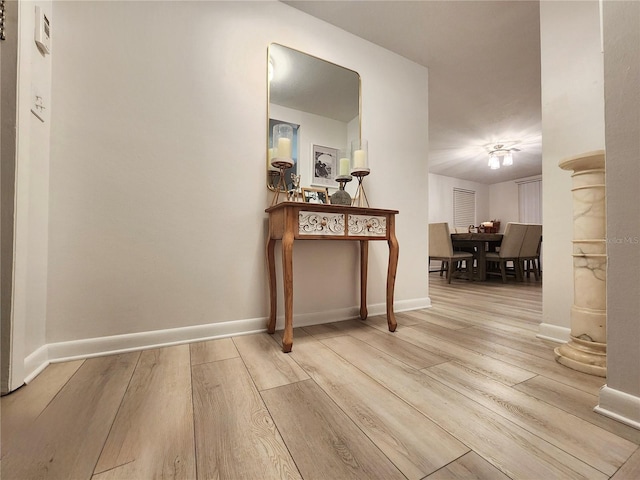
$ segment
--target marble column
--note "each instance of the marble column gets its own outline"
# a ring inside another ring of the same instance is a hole
[[[575,370],[599,376],[606,377],[606,266],[607,262],[606,243],[605,176],[605,151],[596,151],[565,159],[559,163],[560,168],[572,171],[573,217],[573,258],[574,280],[574,303],[571,309],[571,338],[569,342],[555,349],[555,357],[558,362]]]

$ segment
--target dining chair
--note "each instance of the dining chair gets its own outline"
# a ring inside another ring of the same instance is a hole
[[[452,274],[464,260],[465,264],[465,271],[469,272],[469,267],[472,263],[474,258],[473,254],[468,252],[454,251],[449,228],[448,223],[445,222],[441,223],[429,223],[429,266],[432,260],[438,260],[442,261],[440,270],[440,275],[446,271],[447,283],[451,283]]]
[[[500,269],[500,273],[502,277],[503,283],[507,283],[507,263],[512,262],[516,280],[522,281],[523,275],[520,261],[519,259],[522,246],[527,229],[527,224],[510,222],[506,226],[502,241],[498,252],[486,252],[486,268],[487,274],[493,273],[488,266],[498,264]]]
[[[521,270],[529,279],[530,275],[530,271],[533,270],[535,280],[538,281],[541,275],[540,266],[540,253],[542,238],[542,225],[538,224],[527,224],[526,232],[524,237],[519,256],[519,261],[521,265]]]

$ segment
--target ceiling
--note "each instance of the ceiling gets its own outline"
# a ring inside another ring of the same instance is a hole
[[[429,68],[429,172],[487,184],[491,184],[541,174],[541,105],[539,7],[538,1],[319,1],[284,1],[289,5]],[[512,144],[521,151],[514,153],[514,165],[496,170],[489,170],[487,147],[499,143]]]

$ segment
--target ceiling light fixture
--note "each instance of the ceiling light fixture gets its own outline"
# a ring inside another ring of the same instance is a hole
[[[491,153],[489,160],[488,165],[492,170],[499,169],[500,167],[500,163],[499,159],[496,155],[492,154]]]
[[[513,165],[513,151],[519,151],[518,149],[511,147],[507,147],[503,144],[496,144],[488,147],[489,152],[489,158],[488,165],[492,170],[499,169],[501,165],[500,159],[502,158],[502,166],[509,166]]]

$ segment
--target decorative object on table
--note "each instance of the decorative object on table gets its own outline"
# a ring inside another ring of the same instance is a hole
[[[369,207],[369,203],[362,183],[364,177],[369,175],[370,171],[368,161],[368,141],[363,139],[352,140],[351,157],[351,175],[357,178],[358,182],[358,185],[355,196],[352,203],[356,206],[363,207]]]
[[[492,221],[486,222],[482,222],[477,228],[479,233],[498,233],[500,226],[500,221],[496,221],[494,220]]]
[[[286,192],[285,170],[292,167],[294,163],[291,156],[292,152],[293,128],[287,124],[276,124],[273,129],[273,156],[271,160],[271,165],[279,170],[279,179],[272,202],[272,206],[276,204],[278,200],[280,192]]]
[[[342,178],[336,178],[340,185],[338,190],[332,195],[330,199],[331,204],[338,205],[351,205],[352,199],[349,193],[345,189],[345,184],[351,181],[353,177],[349,176]]]
[[[333,186],[338,170],[338,149],[317,145],[313,145],[311,158],[313,163],[312,168],[312,178],[311,185],[318,186]]]
[[[302,196],[300,190],[300,185],[301,175],[297,175],[293,173],[290,174],[291,177],[293,188],[289,193],[289,200],[295,202],[302,201]]]
[[[329,197],[327,188],[312,188],[302,187],[302,196],[305,203],[325,204],[329,204]]]
[[[300,125],[291,122],[269,118],[268,125],[268,135],[267,140],[268,144],[268,148],[266,156],[267,160],[266,170],[267,176],[267,186],[269,190],[274,191],[280,180],[280,169],[272,165],[272,159],[277,156],[277,142],[274,143],[273,135],[275,126],[281,124],[286,124],[292,127],[293,136],[291,146],[291,160],[294,164],[285,170],[284,182],[286,183],[286,191],[291,190],[290,176],[291,172],[296,174],[300,173],[298,167],[298,146],[299,144],[298,137]]]
[[[340,185],[339,190],[330,197],[331,204],[342,205],[351,205],[352,199],[349,193],[345,189],[345,184],[351,181],[353,177],[350,174],[350,152],[346,150],[340,150],[338,155],[339,159],[338,164],[338,174],[335,179]]]

